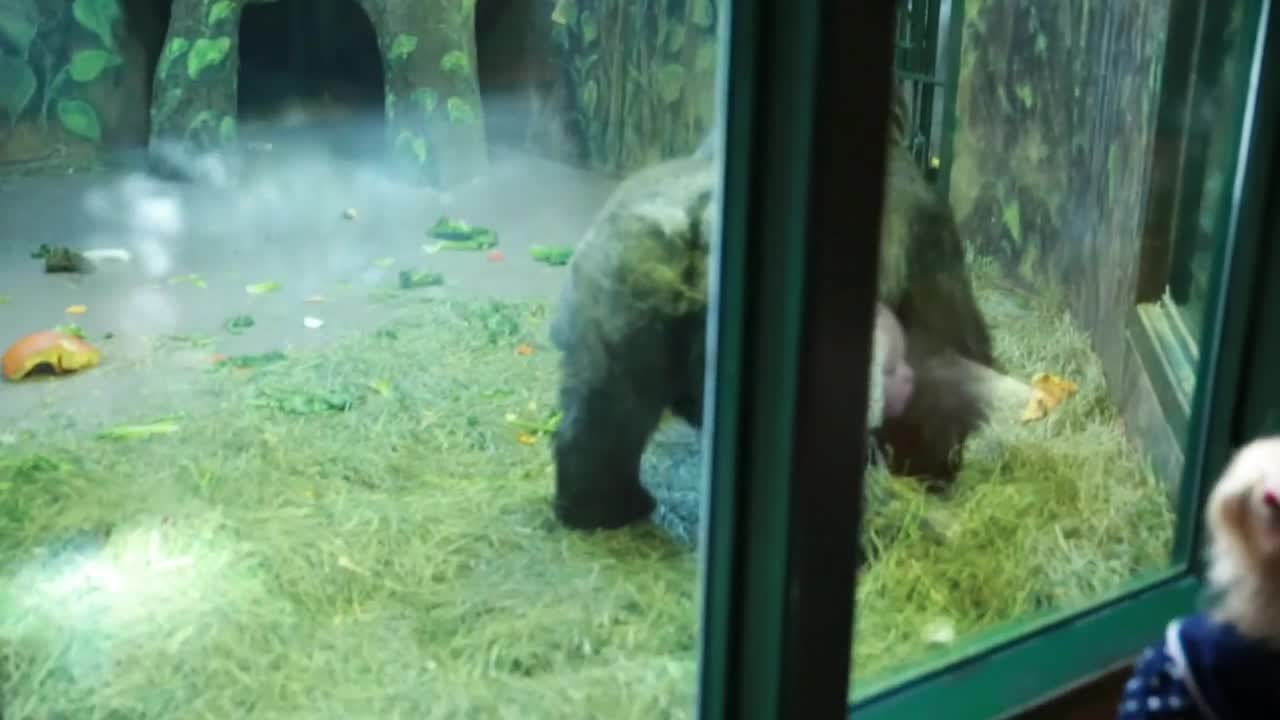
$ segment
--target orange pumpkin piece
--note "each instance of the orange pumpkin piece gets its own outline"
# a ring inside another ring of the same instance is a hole
[[[47,330],[30,334],[15,342],[4,354],[0,362],[6,379],[16,381],[25,377],[39,366],[48,365],[57,374],[72,372],[93,367],[101,360],[99,351],[81,338],[67,333],[54,330]]]

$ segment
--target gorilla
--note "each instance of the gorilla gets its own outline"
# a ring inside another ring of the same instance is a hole
[[[588,228],[575,251],[550,328],[551,341],[561,354],[560,402],[563,415],[553,441],[555,473],[554,514],[563,525],[577,529],[613,529],[647,518],[655,508],[655,500],[640,482],[641,456],[667,410],[695,427],[702,425],[709,255],[715,236],[714,202],[720,172],[711,136],[692,155],[658,163],[623,180]],[[880,301],[905,331],[905,363],[914,373],[909,399],[893,413],[868,413],[884,423],[878,428],[868,425],[892,472],[945,484],[960,467],[963,441],[988,419],[980,390],[956,381],[955,357],[993,367],[991,338],[967,272],[964,249],[950,205],[925,178],[902,141],[906,127],[899,98],[888,140],[885,205],[879,239],[882,245],[878,279]],[[873,392],[882,378],[872,373]]]

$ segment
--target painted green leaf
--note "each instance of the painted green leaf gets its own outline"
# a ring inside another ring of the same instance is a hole
[[[157,68],[157,73],[161,78],[165,77],[170,66],[173,61],[189,48],[190,43],[185,37],[173,37],[166,46],[158,63]]]
[[[580,15],[580,28],[582,35],[583,44],[588,46],[591,45],[598,35],[598,25],[596,19],[595,14],[588,10],[583,10]]]
[[[415,135],[406,130],[399,132],[396,141],[397,147],[408,146],[420,165],[425,164],[427,159],[427,146],[424,138]]]
[[[26,59],[31,43],[37,32],[39,15],[35,0],[6,0],[0,3],[0,39],[15,47],[20,58]]]
[[[460,51],[454,50],[445,54],[441,60],[440,67],[447,72],[454,72],[465,73],[469,72],[470,66],[467,55]]]
[[[224,116],[219,126],[219,136],[222,142],[227,143],[234,142],[237,136],[237,124],[235,118],[231,116]]]
[[[106,69],[121,64],[122,60],[117,54],[108,51],[95,49],[77,51],[73,54],[69,68],[69,74],[75,82],[86,83],[93,81]]]
[[[667,103],[675,102],[680,96],[685,86],[685,69],[677,64],[669,64],[660,69],[657,75],[657,90],[662,100]]]
[[[700,27],[707,28],[713,24],[714,18],[714,12],[711,0],[691,0],[693,5],[690,17],[690,22]]]
[[[56,112],[60,122],[66,130],[79,137],[96,142],[101,141],[101,126],[96,110],[85,101],[74,99],[64,99],[57,102]]]
[[[194,41],[187,57],[187,66],[188,76],[193,80],[197,79],[202,71],[206,68],[219,63],[227,57],[231,43],[230,37],[223,36],[215,38],[201,38]]]
[[[434,111],[438,104],[438,94],[434,89],[428,88],[422,88],[414,91],[411,95],[411,99],[422,107],[425,113],[430,113]]]
[[[234,6],[230,0],[217,0],[210,8],[207,20],[207,24],[212,26],[222,20],[231,16]]]
[[[593,116],[598,98],[598,88],[595,80],[591,79],[586,82],[580,90],[580,103],[583,114],[589,117]]]
[[[450,97],[446,105],[449,118],[452,122],[461,123],[475,122],[477,118],[474,108],[464,99],[457,97]]]
[[[406,58],[416,49],[418,43],[418,39],[415,35],[399,34],[393,40],[388,55],[391,60],[400,60]]]
[[[705,72],[714,69],[718,61],[718,48],[715,42],[704,42],[699,48],[696,54],[695,63],[696,69],[700,72]]]
[[[576,0],[557,0],[551,16],[552,21],[559,25],[571,26],[577,23],[578,9]]]
[[[675,23],[668,28],[666,39],[667,50],[671,53],[678,53],[683,48],[686,36],[686,29],[683,24]]]
[[[0,55],[0,107],[6,111],[10,126],[14,124],[30,102],[37,88],[37,81],[34,73],[25,61]]]
[[[105,47],[111,49],[115,49],[115,42],[112,28],[114,21],[120,17],[120,9],[116,0],[75,0],[73,7],[73,14],[76,20],[81,26],[97,35]]]
[[[215,125],[215,115],[213,111],[209,110],[203,110],[194,117],[188,126],[187,131],[187,135],[200,130],[202,127],[207,125],[211,127]]]

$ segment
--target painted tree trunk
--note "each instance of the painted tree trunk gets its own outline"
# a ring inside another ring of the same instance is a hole
[[[174,0],[166,42],[161,51],[154,78],[151,114],[151,143],[178,141],[202,152],[236,140],[236,84],[239,65],[238,40],[242,3],[231,0]]]
[[[372,17],[383,55],[387,90],[387,129],[391,152],[401,168],[426,181],[446,187],[469,179],[486,168],[488,159],[484,132],[485,126],[478,84],[474,26],[474,0],[363,0],[362,4]]]

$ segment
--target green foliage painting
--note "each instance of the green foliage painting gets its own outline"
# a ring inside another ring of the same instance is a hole
[[[73,7],[74,17],[78,23],[98,36],[105,48],[114,49],[115,45],[112,28],[114,23],[121,15],[117,0],[75,0]]]
[[[205,68],[218,64],[226,58],[232,42],[229,37],[223,36],[215,38],[200,38],[194,41],[187,56],[187,68],[188,76],[193,80],[197,79]]]
[[[97,113],[92,106],[82,100],[70,99],[59,100],[57,107],[57,114],[60,121],[67,130],[80,137],[96,142],[101,140],[101,129]]]
[[[103,135],[100,113],[83,92],[87,86],[106,79],[124,63],[117,50],[116,30],[122,15],[118,0],[79,0],[51,3],[34,0],[3,0],[0,4],[0,108],[10,129],[24,121],[36,122],[42,131],[48,131],[51,116],[69,136],[100,143]]]
[[[121,64],[121,58],[112,52],[98,49],[76,51],[73,55],[69,67],[70,77],[77,82],[86,83],[95,80],[106,69]]]
[[[710,0],[690,0],[686,3],[674,3],[667,0],[557,0],[552,11],[553,31],[568,63],[578,128],[591,166],[614,172],[631,170],[694,149],[713,123],[715,77],[718,54],[716,38],[716,4]]]
[[[406,58],[417,48],[418,40],[416,36],[404,34],[398,34],[393,40],[388,55],[391,60],[402,60]]]
[[[0,106],[5,112],[8,119],[8,126],[12,128],[35,95],[37,88],[37,80],[35,74],[26,63],[18,59],[0,55]]]

